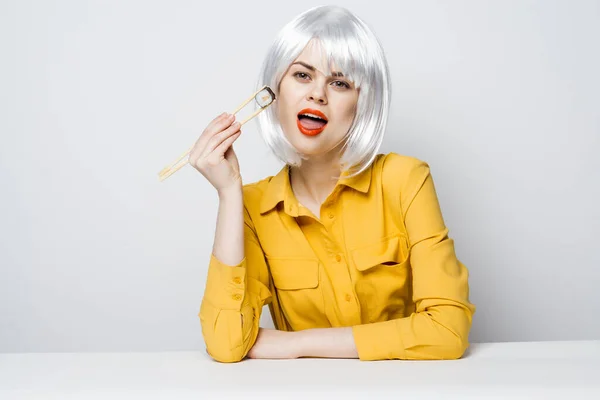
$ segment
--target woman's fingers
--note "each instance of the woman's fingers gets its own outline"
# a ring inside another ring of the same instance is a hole
[[[241,135],[241,131],[239,130],[227,138],[222,142],[219,145],[215,150],[215,153],[220,154],[225,154],[226,152],[230,147],[233,142]]]
[[[208,143],[212,138],[212,137],[221,132],[230,126],[235,120],[234,114],[229,116],[224,118],[216,122],[212,128],[208,128],[202,133],[200,141],[200,145],[202,148],[206,147],[206,143]]]
[[[216,121],[213,126],[209,125],[205,130],[202,135],[203,136],[209,139],[216,134],[222,131],[226,128],[232,124],[235,119],[235,115],[229,115]]]
[[[240,135],[242,131],[238,131],[227,138],[216,147],[214,151],[206,155],[204,159],[208,162],[209,165],[216,165],[224,159],[226,159],[225,154],[229,147],[230,148],[233,143]]]
[[[220,121],[224,119],[228,114],[225,112],[216,117],[209,123],[205,129],[205,131],[208,130],[212,129],[216,123],[217,124]]]
[[[209,141],[206,146],[205,154],[208,154],[214,151],[217,147],[222,142],[230,136],[240,129],[241,125],[239,122],[235,122],[230,126],[226,129],[214,135]]]
[[[193,149],[190,153],[189,160],[195,159],[201,154],[205,153],[206,143],[216,134],[222,131],[231,124],[234,120],[233,115],[228,115],[227,113],[223,113],[210,122],[199,137],[195,144]]]

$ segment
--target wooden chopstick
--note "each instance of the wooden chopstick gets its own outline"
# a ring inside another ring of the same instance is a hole
[[[187,161],[178,165],[177,164],[187,156],[193,150],[194,146],[193,144],[189,149],[178,158],[175,162],[168,166],[164,168],[158,173],[160,181],[164,180],[176,172],[188,163]],[[255,96],[268,86],[265,85],[254,93],[232,112],[231,114],[235,114],[238,112],[251,101],[255,98]],[[271,102],[270,104],[255,111],[255,112],[240,123],[240,128],[248,121],[253,118],[274,102]]]

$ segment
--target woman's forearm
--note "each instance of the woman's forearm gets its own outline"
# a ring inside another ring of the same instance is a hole
[[[213,248],[213,255],[224,264],[233,265],[239,264],[244,259],[244,218],[243,195],[242,185],[219,192],[219,204]]]
[[[335,328],[315,328],[294,332],[295,338],[293,338],[299,342],[295,345],[299,347],[298,353],[299,357],[347,358],[359,358],[355,344],[352,329],[351,327],[337,327]]]

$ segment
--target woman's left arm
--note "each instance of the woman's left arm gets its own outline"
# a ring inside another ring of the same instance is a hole
[[[395,359],[456,359],[462,357],[469,344],[468,339],[475,307],[469,300],[468,270],[456,257],[453,239],[448,236],[449,231],[444,222],[429,166],[426,162],[413,158],[407,158],[414,161],[413,166],[397,165],[398,170],[409,170],[400,198],[402,213],[410,244],[410,262],[412,270],[413,300],[416,306],[415,312],[408,317],[387,321],[354,326],[353,333],[360,360]],[[388,161],[404,163],[401,158],[393,158]]]

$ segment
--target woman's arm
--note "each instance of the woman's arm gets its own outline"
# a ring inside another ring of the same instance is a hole
[[[243,188],[224,193],[219,193],[219,209],[213,249],[209,264],[205,290],[199,313],[203,337],[209,354],[217,361],[226,362],[237,362],[244,358],[255,343],[259,330],[260,318],[263,306],[272,300],[269,288],[269,272],[248,211],[244,206],[243,195]]]
[[[362,360],[391,359],[455,359],[461,357],[468,346],[468,339],[475,307],[469,300],[468,270],[456,257],[453,239],[448,236],[449,231],[444,222],[429,165],[419,160],[408,166],[393,155],[386,163],[391,162],[392,171],[408,171],[400,198],[402,214],[410,244],[410,261],[412,272],[413,300],[416,306],[415,312],[408,317],[387,321],[354,326],[353,333],[358,352]]]
[[[244,218],[243,189],[240,185],[218,192],[219,196],[219,204],[215,234],[215,238],[212,252],[215,257],[225,264],[236,265],[240,263],[244,257]]]

